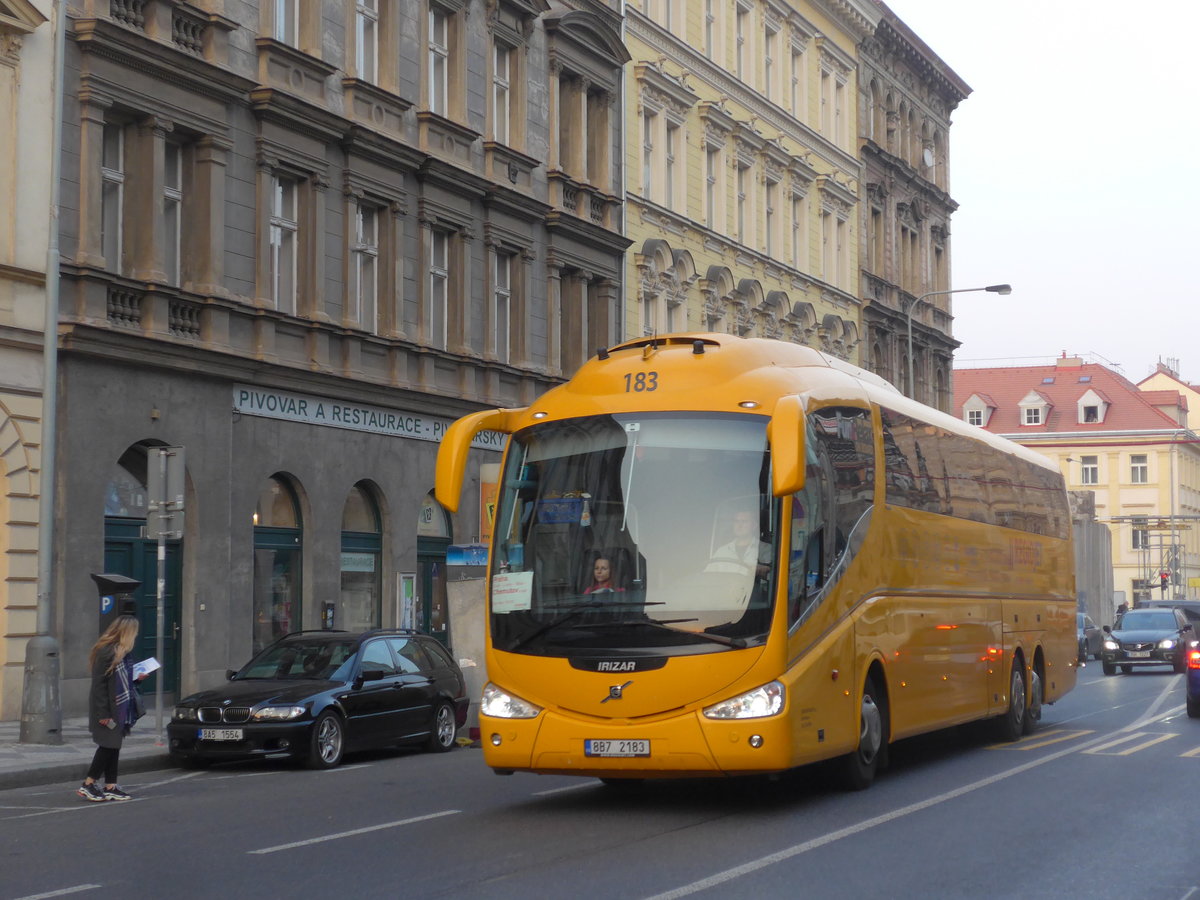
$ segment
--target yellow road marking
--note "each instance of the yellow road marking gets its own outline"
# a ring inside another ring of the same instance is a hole
[[[1152,737],[1147,733],[1135,732],[1109,742],[1084,751],[1088,754],[1097,755],[1127,756],[1146,748],[1168,740],[1178,735],[1172,734],[1160,734]],[[1150,739],[1126,749],[1113,752],[1106,752],[1111,748],[1127,743],[1132,740],[1146,737]]]
[[[988,746],[987,749],[1030,750],[1052,745],[1060,742],[1074,739],[1094,733],[1092,730],[1074,730],[1054,729],[1032,735],[1011,743],[1001,743]]]

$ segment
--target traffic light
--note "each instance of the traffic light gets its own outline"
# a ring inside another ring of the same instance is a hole
[[[1168,588],[1170,573],[1166,571],[1162,571],[1160,574],[1160,586],[1162,591],[1165,592]]]

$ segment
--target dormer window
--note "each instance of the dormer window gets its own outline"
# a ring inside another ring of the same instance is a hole
[[[1103,422],[1110,404],[1104,396],[1094,388],[1089,388],[1077,401],[1077,422],[1081,424],[1098,424]]]
[[[1046,396],[1035,390],[1031,390],[1019,403],[1020,411],[1020,421],[1023,426],[1036,426],[1046,424],[1049,418],[1050,402]]]
[[[968,424],[979,427],[986,427],[996,406],[994,401],[986,394],[972,394],[962,405],[963,420]]]

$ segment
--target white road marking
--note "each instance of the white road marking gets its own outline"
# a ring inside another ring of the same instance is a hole
[[[162,780],[157,782],[144,783],[138,783],[136,788],[141,789],[152,788],[174,783],[196,777],[202,773],[199,772],[188,772],[175,777]]]
[[[41,893],[24,897],[16,900],[45,900],[49,898],[64,896],[98,888],[102,885],[94,884],[84,884],[49,892]]]
[[[1091,750],[1110,740],[1111,735],[1103,735],[1081,745],[1068,747],[1011,769],[932,797],[759,858],[680,887],[646,898],[646,900],[673,900],[709,889],[818,848],[957,798],[1072,754]],[[1118,731],[1128,732],[1168,717],[1178,711],[1177,708],[1156,715],[1156,711],[1177,689],[1177,680],[1173,678],[1142,716]]]
[[[248,851],[249,854],[260,855],[296,848],[382,830],[416,823],[450,815],[459,814],[462,810],[446,810],[439,812],[398,821],[321,836],[277,846]]]

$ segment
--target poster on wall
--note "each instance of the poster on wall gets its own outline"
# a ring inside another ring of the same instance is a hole
[[[486,544],[490,542],[495,520],[500,465],[492,463],[485,463],[480,466],[480,506],[479,513],[480,529],[479,542]]]
[[[416,573],[398,573],[397,581],[396,618],[398,628],[416,630]]]

